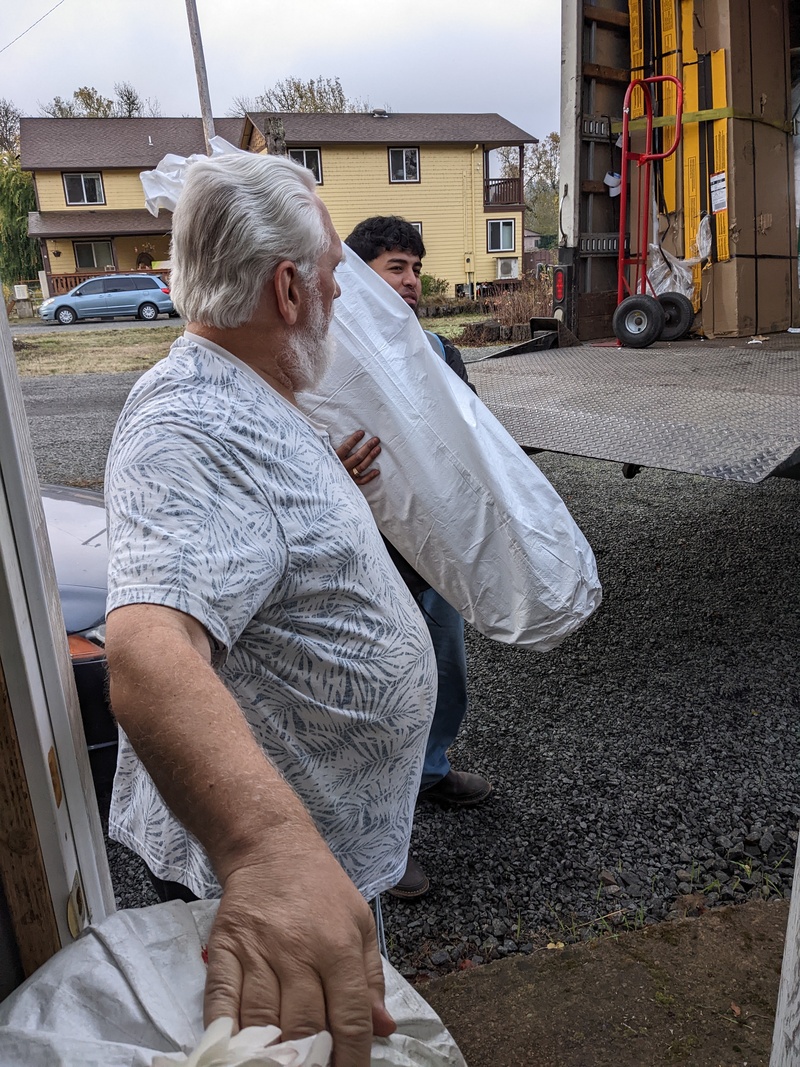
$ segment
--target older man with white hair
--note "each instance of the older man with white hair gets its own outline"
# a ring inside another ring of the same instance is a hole
[[[425,623],[383,546],[369,509],[323,432],[299,411],[294,394],[318,382],[328,358],[327,331],[339,288],[334,274],[343,250],[309,172],[284,158],[236,154],[192,163],[173,221],[172,297],[189,324],[166,358],[139,379],[124,407],[110,450],[106,479],[110,548],[107,643],[112,705],[122,731],[109,834],[141,855],[165,898],[222,896],[208,952],[205,1019],[231,1014],[241,1026],[277,1024],[288,1039],[330,1028],[337,1064],[367,1067],[373,1033],[386,1036],[395,1028],[385,1008],[375,925],[367,901],[396,883],[405,868],[414,805],[435,697],[435,663]]]

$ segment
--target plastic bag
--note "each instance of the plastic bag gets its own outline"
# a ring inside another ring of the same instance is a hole
[[[189,157],[184,157],[174,154],[167,154],[157,165],[154,170],[140,172],[140,179],[145,195],[145,203],[152,215],[157,216],[160,209],[174,211],[185,180],[186,169],[189,164],[197,160],[210,158],[203,154],[195,154]],[[209,140],[212,157],[227,154],[242,152],[223,138],[216,136]]]
[[[206,970],[203,957],[218,901],[200,901],[189,905],[177,901],[142,909],[117,912],[50,959],[0,1005],[0,1058],[3,1067],[152,1067],[155,1057],[171,1056],[171,1062],[184,1063],[203,1037],[202,1007]],[[386,1006],[399,1028],[390,1038],[374,1038],[371,1067],[466,1067],[462,1055],[435,1012],[384,959]],[[292,1067],[311,1066],[314,1039],[303,1039],[272,1051],[296,1052],[295,1060],[277,1060]]]
[[[593,553],[556,491],[475,394],[434,353],[416,317],[397,293],[348,248],[345,262],[336,270],[341,289],[331,330],[337,350],[330,369],[313,393],[299,394],[298,404],[314,421],[326,427],[335,445],[358,428],[381,437],[380,477],[362,488],[380,529],[406,559],[465,619],[490,638],[541,650],[553,648],[587,619],[600,603],[601,591]]]

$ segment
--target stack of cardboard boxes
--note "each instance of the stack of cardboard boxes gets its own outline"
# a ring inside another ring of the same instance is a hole
[[[709,218],[713,237],[710,257],[694,269],[694,301],[706,336],[736,336],[783,331],[800,320],[795,216],[788,13],[783,0],[629,0],[632,77],[671,73],[682,81],[684,97],[682,134],[677,154],[659,166],[657,187],[663,247],[683,259],[695,258],[701,219]],[[667,123],[675,113],[674,94],[664,92],[657,111]],[[639,131],[631,147],[642,151],[644,138]],[[673,130],[664,133],[668,144]]]

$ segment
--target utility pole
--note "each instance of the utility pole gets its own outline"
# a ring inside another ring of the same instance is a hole
[[[186,0],[187,13],[196,73],[203,126],[207,152],[211,154],[210,140],[215,134],[205,62],[196,5],[196,0]]]

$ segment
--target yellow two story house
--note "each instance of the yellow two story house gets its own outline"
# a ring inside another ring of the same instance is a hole
[[[502,176],[495,150],[502,147],[517,148],[519,164],[523,164],[525,146],[538,140],[498,114],[401,114],[378,109],[365,114],[263,113],[247,115],[242,143],[254,151],[284,151],[314,172],[321,199],[325,202],[338,233],[344,238],[362,219],[374,215],[400,215],[419,228],[427,250],[424,272],[448,282],[451,294],[470,294],[479,285],[513,280],[522,274],[524,195],[522,178]]]
[[[106,272],[158,271],[158,264],[168,262],[171,214],[161,210],[157,219],[146,210],[139,173],[154,168],[168,152],[184,156],[206,152],[203,128],[200,118],[90,118],[66,119],[22,118],[20,126],[21,166],[33,174],[37,207],[29,216],[29,235],[38,239],[51,296],[65,292],[86,278]],[[239,146],[243,127],[243,119],[216,119],[217,133]]]
[[[446,281],[451,293],[473,293],[477,286],[514,281],[522,272],[524,202],[522,178],[502,176],[495,149],[513,146],[522,165],[526,146],[537,140],[497,114],[396,114],[377,110],[358,114],[253,113],[245,118],[215,120],[216,133],[237,147],[257,152],[284,152],[313,172],[320,193],[342,238],[362,219],[377,214],[399,214],[418,227],[427,248],[424,272]],[[148,118],[68,119],[22,118],[20,136],[22,167],[33,173],[38,209],[29,216],[29,235],[39,239],[50,295],[66,291],[87,277],[111,271],[168,270],[171,215],[163,210],[156,219],[145,208],[140,171],[154,168],[167,153],[185,156],[206,151],[201,119]]]

